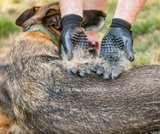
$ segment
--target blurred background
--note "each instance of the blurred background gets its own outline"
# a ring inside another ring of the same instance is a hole
[[[132,67],[139,66],[143,65],[158,64],[160,65],[160,0],[148,0],[147,2],[138,16],[132,28],[133,33],[134,45],[133,49],[135,56],[135,61],[128,66]],[[24,11],[29,8],[33,6],[39,6],[44,4],[54,2],[58,0],[0,0],[0,59],[1,61],[10,50],[13,44],[14,40],[14,39],[22,30],[21,28],[15,25],[15,21],[18,16]],[[100,42],[102,38],[106,32],[109,27],[115,11],[117,0],[108,0],[108,3],[106,11],[107,13],[107,17],[104,25],[102,29],[98,31],[97,37]],[[154,132],[154,134],[160,134],[160,132]]]
[[[133,49],[135,56],[135,61],[131,63],[131,67],[154,64],[160,64],[160,0],[148,0],[147,2],[138,16],[132,28],[133,33],[134,45]],[[18,16],[24,11],[29,8],[33,6],[39,6],[44,4],[54,2],[58,0],[0,0],[0,60],[2,60],[5,55],[9,52],[13,44],[15,36],[16,36],[21,32],[21,28],[15,25],[15,21]],[[117,0],[108,0],[108,3],[106,11],[107,13],[107,17],[104,25],[102,29],[98,31],[97,37],[100,42],[102,38],[109,27],[115,11]]]

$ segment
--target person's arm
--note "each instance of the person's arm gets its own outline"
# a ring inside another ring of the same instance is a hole
[[[103,38],[102,40],[99,59],[96,64],[92,70],[98,74],[99,75],[103,74],[104,78],[104,79],[117,78],[122,73],[125,68],[126,61],[125,60],[125,55],[129,61],[134,61],[134,56],[132,52],[133,42],[132,36],[132,32],[130,30],[137,16],[144,4],[145,4],[146,0],[119,0],[117,6],[111,25],[106,34]]]
[[[80,16],[83,17],[83,2],[85,1],[81,0],[59,0],[61,13],[61,17],[65,17],[63,16],[70,14],[75,14]]]
[[[78,34],[83,33],[84,35],[84,29],[82,28],[83,14],[83,0],[59,0],[60,5],[61,15],[62,20],[61,21],[61,25],[62,31],[59,39],[60,51],[62,54],[63,50],[67,55],[69,60],[71,60],[73,56],[73,55],[72,51],[73,47],[71,44],[69,39],[70,35]],[[76,28],[77,26],[78,28],[78,29]]]
[[[65,60],[68,58],[68,60],[73,60],[71,59],[75,56],[79,56],[78,57],[80,56],[75,53],[73,53],[73,51],[75,48],[79,50],[85,51],[89,50],[88,49],[89,44],[87,40],[87,35],[85,35],[85,31],[82,25],[83,21],[83,0],[60,0],[60,5],[61,15],[62,19],[60,23],[62,30],[61,34],[59,38],[59,49],[62,55],[62,59]],[[69,66],[69,70],[73,73],[76,74],[76,73],[81,76],[84,76],[84,74],[83,70],[79,69],[79,67],[75,64],[73,64]],[[87,69],[86,73],[89,74],[92,72],[90,71],[87,66],[86,71]],[[68,63],[67,60],[66,62]]]
[[[141,10],[144,4],[145,4],[147,0],[118,0],[118,2],[116,10],[114,16],[114,18],[120,18],[127,21],[128,22],[129,22],[132,26],[138,14]]]

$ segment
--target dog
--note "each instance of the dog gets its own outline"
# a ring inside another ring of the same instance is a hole
[[[63,61],[59,52],[57,40],[58,40],[61,30],[57,22],[61,19],[59,7],[59,3],[54,3],[38,7],[34,7],[27,10],[18,17],[15,23],[23,28],[23,32],[15,38],[14,44],[11,50],[7,55],[0,63],[0,132],[5,133],[43,134],[115,134],[119,133],[121,134],[147,132],[160,128],[160,108],[159,104],[160,100],[160,82],[160,66],[145,66],[132,69],[122,74],[119,79],[104,81],[101,76],[98,76],[94,74],[87,75],[83,78],[73,74],[65,68]],[[100,28],[104,20],[105,14],[100,11],[85,11],[83,23],[85,29],[94,30]]]

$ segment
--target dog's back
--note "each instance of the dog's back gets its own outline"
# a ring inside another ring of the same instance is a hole
[[[15,42],[10,52],[0,63],[0,119],[1,127],[11,127],[15,125],[19,126],[25,134],[48,134],[61,133],[66,134],[89,133],[108,133],[106,134],[113,133],[137,133],[154,129],[160,127],[159,120],[160,115],[159,110],[160,93],[159,89],[160,85],[159,81],[160,77],[160,66],[147,66],[133,69],[122,74],[118,80],[114,80],[104,81],[101,76],[92,75],[81,78],[70,73],[64,66],[57,48],[50,39],[50,36],[44,33],[37,31],[27,31],[20,34],[15,40]]]
[[[58,48],[49,40],[47,35],[37,32],[26,32],[19,35],[15,40],[15,44],[10,52],[0,63],[1,85],[1,95],[0,99],[1,105],[1,114],[6,121],[9,120],[10,125],[17,125],[27,134],[32,133],[36,134],[47,133],[94,133],[129,133],[130,131],[135,133],[140,131],[149,130],[148,126],[152,123],[152,128],[159,126],[156,122],[159,115],[157,104],[159,101],[159,83],[155,82],[159,79],[160,68],[157,66],[143,67],[138,69],[134,69],[121,75],[120,79],[115,81],[111,80],[107,82],[102,80],[99,76],[93,75],[82,78],[73,75],[65,69],[59,56]],[[154,83],[150,83],[150,79],[154,79]],[[144,68],[147,73],[144,74]],[[142,127],[138,126],[143,123]],[[146,120],[149,116],[150,120]]]
[[[34,125],[27,121],[24,121],[29,124],[21,123],[21,120],[29,119],[30,121],[34,121],[34,117],[32,117],[37,111],[37,106],[39,107],[44,102],[38,99],[44,99],[46,96],[41,92],[40,87],[43,88],[41,84],[44,79],[49,80],[43,77],[49,74],[50,69],[51,71],[50,65],[46,64],[51,61],[54,66],[54,60],[61,60],[59,57],[58,48],[50,41],[50,37],[47,35],[36,31],[34,32],[27,32],[23,33],[16,37],[15,42],[11,50],[8,54],[0,63],[0,118],[1,122],[0,123],[0,127],[8,128],[12,127],[17,124],[22,124],[22,128],[29,125],[30,126]],[[34,102],[34,107],[31,103]],[[56,77],[54,78],[58,77],[58,73]],[[39,110],[43,108],[38,108]],[[31,133],[31,129],[29,132]]]

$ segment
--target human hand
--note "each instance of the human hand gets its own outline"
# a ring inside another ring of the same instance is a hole
[[[119,19],[114,19],[114,22],[113,20],[111,26],[108,30],[106,34],[102,40],[99,57],[96,62],[95,66],[92,67],[92,71],[96,72],[98,76],[99,75],[103,74],[104,78],[105,79],[116,78],[124,71],[126,63],[126,56],[129,61],[133,61],[134,60],[134,56],[132,52],[133,41],[131,36],[130,33],[130,28],[131,26],[126,21]]]
[[[89,54],[89,45],[87,37],[87,35],[85,35],[85,31],[81,26],[82,17],[75,15],[71,15],[69,16],[65,16],[63,19],[62,26],[63,24],[63,29],[59,39],[60,51],[62,55],[62,58],[65,63],[64,63],[72,73],[77,74],[81,76],[84,76],[84,73],[91,74],[91,70],[89,68],[89,64],[91,60],[91,56]]]
[[[83,34],[75,34],[71,35],[69,39],[71,44],[73,48],[72,52],[74,56],[73,56],[71,60],[69,60],[68,61],[67,56],[65,52],[62,47],[62,56],[63,62],[65,66],[66,67],[74,74],[78,74],[78,75],[83,77],[85,73],[87,74],[91,74],[90,65],[92,62],[93,64],[93,59],[94,55],[91,53],[90,52],[88,39],[86,35],[82,33]]]
[[[74,14],[72,14],[64,16],[61,22],[62,31],[60,36],[59,39],[59,47],[61,54],[63,50],[67,55],[69,61],[70,60],[73,58],[73,54],[72,52],[73,48],[72,43],[70,40],[70,36],[74,36],[72,35],[77,34],[77,36],[80,36],[82,33],[85,37],[85,32],[83,28],[81,27],[82,25],[82,19],[83,21],[82,17]],[[74,44],[75,43],[79,40],[75,40]]]

